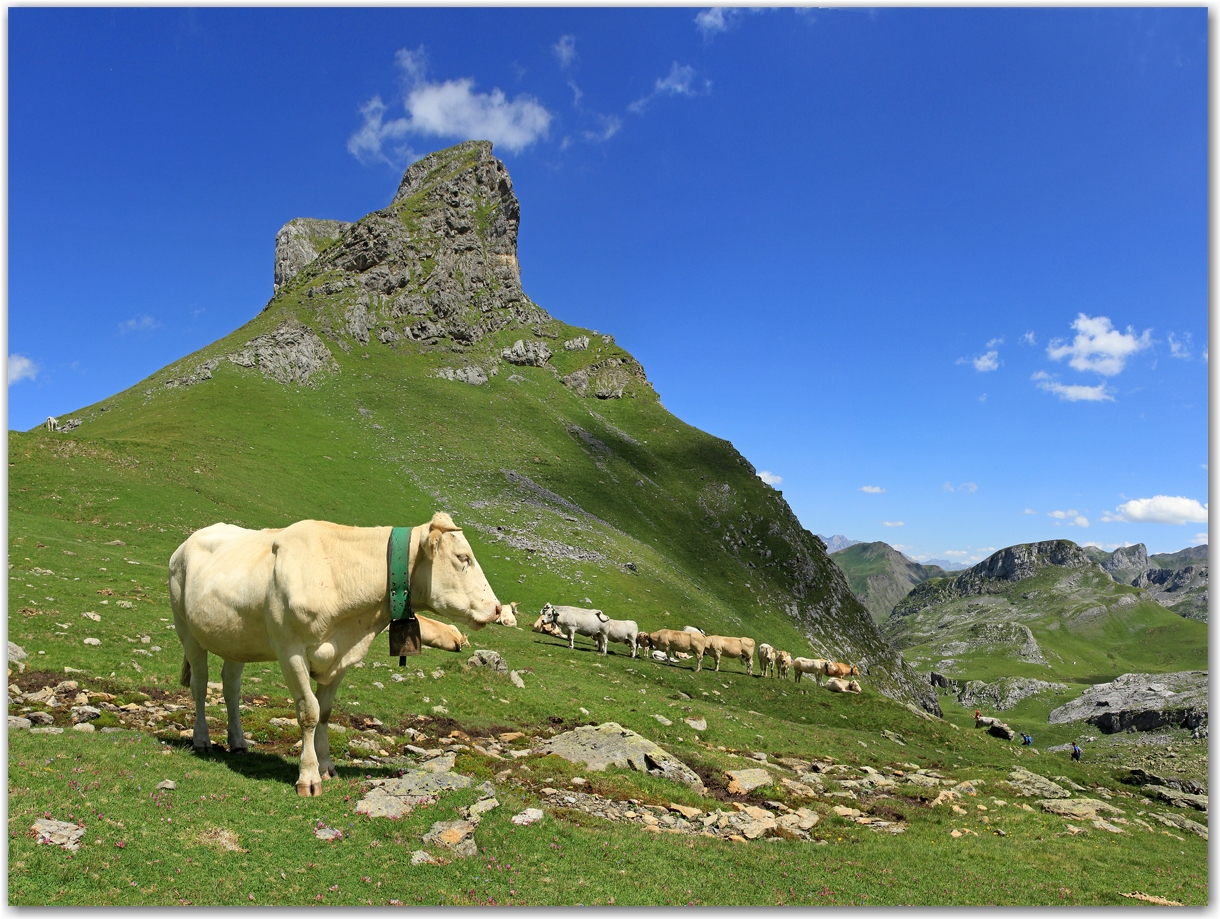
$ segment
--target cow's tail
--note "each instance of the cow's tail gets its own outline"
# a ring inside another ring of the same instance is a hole
[[[191,666],[188,658],[184,655],[180,678],[180,684],[185,687],[190,687],[191,683]]]

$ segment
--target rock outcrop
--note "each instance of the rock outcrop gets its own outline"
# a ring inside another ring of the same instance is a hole
[[[1069,689],[1065,684],[1050,682],[1029,678],[1016,678],[1006,677],[991,683],[980,681],[969,681],[958,696],[959,703],[968,708],[985,708],[996,711],[1005,711],[1011,709],[1025,699],[1043,692],[1061,692]]]
[[[307,218],[298,218],[284,225],[276,234],[274,273],[274,290],[278,292],[286,284],[306,265],[313,261],[324,248],[336,241],[344,230],[350,228],[352,224],[334,220],[323,220]]]
[[[1067,704],[1053,710],[1049,716],[1050,723],[1056,724],[1083,721],[1094,725],[1105,733],[1133,730],[1149,730],[1168,725],[1195,728],[1207,722],[1207,671],[1186,671],[1177,673],[1159,674],[1135,673],[1124,674],[1112,682],[1095,685]]]
[[[538,753],[554,754],[573,762],[581,763],[593,771],[603,771],[609,766],[628,767],[635,770],[674,779],[699,790],[703,789],[703,782],[695,772],[651,741],[613,721],[596,726],[579,727],[558,735],[539,746]]]

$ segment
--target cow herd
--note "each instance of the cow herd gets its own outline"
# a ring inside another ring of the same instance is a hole
[[[391,527],[351,527],[307,519],[280,529],[251,530],[221,523],[196,531],[174,552],[169,563],[169,591],[175,629],[184,649],[181,683],[190,688],[196,706],[192,746],[201,753],[212,748],[205,711],[209,653],[221,658],[229,751],[244,754],[248,748],[240,718],[240,686],[245,663],[277,660],[294,701],[303,738],[297,790],[302,797],[321,794],[323,781],[337,775],[330,753],[328,725],[336,693],[346,671],[364,660],[375,638],[390,625],[388,545]],[[436,513],[429,522],[410,528],[408,576],[409,605],[419,620],[422,644],[458,653],[471,642],[456,625],[418,615],[423,610],[478,630],[493,622],[516,627],[518,604],[500,604],[462,531],[446,513]],[[694,656],[698,672],[705,654],[711,654],[718,672],[722,658],[741,660],[752,676],[755,642],[752,638],[709,635],[694,627],[643,632],[633,620],[614,620],[597,610],[546,603],[533,629],[566,639],[573,650],[577,633],[592,638],[603,655],[612,641],[630,646],[632,658],[645,649],[664,662]],[[763,675],[811,674],[833,692],[860,692],[857,666],[797,657],[763,644],[757,647]]]
[[[673,662],[683,658],[695,657],[695,671],[700,672],[704,655],[709,653],[715,661],[715,672],[719,671],[722,658],[743,661],[748,675],[753,675],[756,644],[753,638],[709,635],[697,627],[688,626],[681,631],[666,629],[650,632],[641,631],[634,620],[613,620],[600,610],[554,605],[547,602],[531,629],[568,641],[569,649],[574,649],[576,634],[592,638],[601,654],[607,654],[609,642],[620,642],[629,646],[633,659],[640,651],[652,650],[654,659]],[[756,646],[762,675],[787,679],[792,673],[799,684],[802,674],[812,674],[819,685],[825,685],[830,691],[860,693],[860,682],[848,678],[860,675],[859,666],[821,659],[795,658],[788,652],[765,643]]]

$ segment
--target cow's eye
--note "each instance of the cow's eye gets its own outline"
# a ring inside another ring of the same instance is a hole
[[[459,555],[458,560],[464,565],[470,565],[471,561],[470,556],[466,555]]]

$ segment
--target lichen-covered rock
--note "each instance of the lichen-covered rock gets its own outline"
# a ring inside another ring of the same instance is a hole
[[[477,847],[472,837],[476,825],[465,820],[441,821],[433,823],[429,831],[422,837],[423,843],[443,848],[458,858],[466,858],[477,854]]]
[[[1044,812],[1051,813],[1061,816],[1079,819],[1096,819],[1101,814],[1123,815],[1124,811],[1103,801],[1088,798],[1068,799],[1055,798],[1044,800],[1038,802]]]
[[[691,769],[658,746],[640,735],[611,721],[600,725],[580,727],[553,737],[537,747],[540,754],[555,754],[571,762],[583,763],[592,771],[603,771],[609,766],[629,767],[639,771],[670,778],[700,790],[704,789],[702,781]]]
[[[453,790],[470,787],[473,783],[468,776],[446,772],[429,772],[421,770],[412,770],[397,778],[374,781],[373,786],[357,804],[355,812],[372,817],[398,818],[412,813],[416,807],[433,803],[441,795]]]
[[[1204,812],[1208,812],[1208,796],[1204,794],[1191,794],[1167,786],[1147,784],[1141,789],[1145,795],[1159,799],[1176,807],[1190,807]]]
[[[85,827],[63,821],[48,819],[39,819],[32,825],[31,830],[40,844],[52,844],[73,852],[78,851],[86,831]]]
[[[242,349],[227,356],[232,363],[247,368],[257,367],[263,375],[280,383],[309,383],[311,379],[325,372],[338,372],[338,365],[323,341],[308,327],[293,319],[285,319],[272,332],[252,338]]]
[[[1053,798],[1069,798],[1071,793],[1052,781],[1023,768],[1018,767],[1009,773],[1009,781],[1020,794],[1030,797]]]
[[[478,649],[468,660],[469,666],[487,668],[497,673],[508,673],[508,667],[502,656],[497,651],[486,649]]]
[[[278,292],[286,284],[304,267],[315,259],[321,250],[336,240],[352,224],[334,220],[323,220],[307,218],[297,218],[284,225],[276,234],[274,273],[274,290]]]
[[[725,772],[729,779],[728,791],[732,794],[746,794],[756,789],[773,783],[773,776],[768,770],[759,768],[740,770],[730,770]]]

